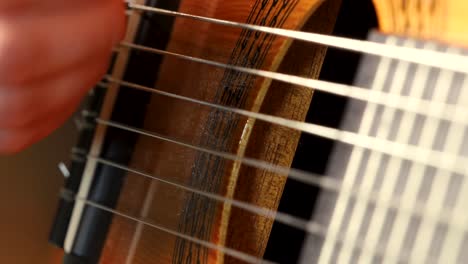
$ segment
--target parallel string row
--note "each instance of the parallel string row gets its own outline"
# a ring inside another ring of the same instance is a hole
[[[100,164],[123,170],[123,171],[137,175],[169,185],[185,191],[197,194],[216,201],[231,205],[235,207],[272,220],[308,233],[321,237],[325,237],[327,234],[327,228],[319,223],[305,220],[289,214],[259,206],[238,200],[232,199],[213,193],[208,192],[189,186],[181,184],[167,178],[159,176],[155,176],[105,159],[89,155],[84,159],[82,158],[84,153],[83,149],[75,152],[76,154],[75,158],[84,161],[85,159],[92,160]],[[384,250],[378,246],[374,248],[358,239],[353,242],[352,248],[358,249],[369,254],[384,255]],[[336,235],[337,236],[330,238],[338,242],[347,243],[346,239],[340,235]],[[399,261],[404,261],[403,257],[397,257],[389,254],[387,257]],[[376,202],[376,207],[384,206]],[[400,208],[393,208],[398,211],[403,210]],[[411,215],[415,215],[411,212],[405,212]],[[363,197],[356,197],[361,199]]]
[[[338,193],[345,192],[352,197],[358,198],[375,205],[393,209],[413,216],[428,218],[443,224],[451,223],[451,226],[460,230],[465,230],[465,223],[456,222],[457,215],[452,213],[448,210],[436,214],[425,208],[425,203],[420,201],[416,202],[416,207],[408,207],[397,197],[390,200],[379,198],[379,193],[370,191],[368,194],[364,195],[348,186],[341,186],[341,182],[326,177],[296,169],[273,164],[263,161],[246,157],[241,157],[230,153],[218,151],[197,146],[155,133],[131,127],[108,120],[102,120],[98,118],[96,120],[98,124],[139,134],[139,135],[146,136],[174,144],[222,158],[256,168],[275,173],[276,177],[286,177],[308,185],[320,187],[326,190]]]
[[[458,72],[468,73],[468,65],[466,56],[451,54],[446,54],[441,52],[391,45],[340,37],[331,36],[319,34],[286,29],[255,25],[195,15],[148,6],[129,2],[128,7],[136,10],[170,16],[185,18],[221,25],[260,32],[266,33],[289,38],[328,46],[368,54],[396,59],[434,67],[446,69]]]
[[[464,106],[447,104],[443,102],[432,101],[374,90],[364,88],[355,86],[347,85],[286,74],[263,70],[255,69],[222,63],[197,57],[190,56],[149,47],[127,42],[123,42],[119,45],[132,49],[162,55],[169,56],[185,60],[236,71],[287,83],[310,89],[324,92],[359,100],[369,103],[383,105],[388,107],[400,109],[409,112],[413,112],[424,116],[443,119],[458,123],[467,124],[468,116],[468,108]]]
[[[406,144],[402,144],[360,134],[316,125],[216,104],[166,92],[116,79],[108,76],[106,80],[114,84],[142,90],[177,99],[253,118],[344,143],[396,157],[435,167],[444,171],[451,171],[459,173],[466,173],[464,165],[468,162],[467,158]],[[124,41],[122,47],[160,54],[271,79],[363,101],[430,117],[447,120],[466,125],[468,118],[468,108],[461,106],[431,101],[357,87],[333,83],[296,76],[262,70],[246,68],[151,48]],[[426,207],[426,203],[418,201],[408,207],[401,201],[400,197],[383,200],[380,194],[369,190],[362,192],[328,177],[272,164],[259,160],[237,156],[233,154],[199,147],[158,134],[131,127],[108,120],[97,118],[96,122],[101,125],[120,129],[169,142],[254,167],[276,173],[280,177],[289,177],[300,182],[336,192],[348,192],[350,197],[355,197],[380,207],[387,207],[407,214],[446,224],[449,228],[465,232],[465,223],[456,221],[457,216],[445,208],[432,211]],[[132,3],[127,3],[131,9],[197,20],[227,26],[257,31],[338,48],[390,58],[464,73],[468,73],[468,63],[466,56],[447,54],[439,52],[343,38],[304,32],[246,24],[171,11]],[[239,208],[305,231],[317,235],[326,236],[326,228],[317,223],[304,220],[288,214],[240,201],[227,198],[217,194],[178,184],[172,181],[158,177],[88,154],[87,159],[146,177],[220,202],[227,203]],[[61,194],[66,198],[73,199],[94,207],[162,231],[211,249],[216,250],[249,263],[273,263],[239,251],[196,238],[126,214],[78,196],[66,190]],[[369,251],[373,254],[385,254],[385,249],[375,245],[370,246],[357,238],[351,247]],[[332,240],[346,242],[340,235],[335,235]],[[388,256],[400,261],[402,257]],[[107,87],[106,83],[99,83],[100,87]]]
[[[267,264],[275,264],[275,262],[267,261],[237,250],[229,248],[207,241],[199,239],[165,227],[151,222],[143,219],[138,218],[103,205],[92,201],[83,197],[78,196],[74,192],[70,190],[64,189],[61,193],[61,197],[68,200],[72,200],[79,201],[87,205],[110,213],[136,222],[155,229],[166,233],[183,239],[194,243],[198,245],[212,249],[246,262],[254,264],[260,263]]]
[[[460,173],[464,173],[468,158],[456,155],[419,147],[414,145],[398,143],[392,141],[355,133],[303,122],[260,113],[220,105],[204,101],[182,96],[143,86],[115,79],[111,77],[106,78],[111,82],[116,83],[126,87],[142,90],[177,99],[210,107],[225,111],[230,112],[264,121],[269,123],[286,127],[314,135],[354,146],[371,150],[419,163],[435,167],[442,170],[447,170]]]

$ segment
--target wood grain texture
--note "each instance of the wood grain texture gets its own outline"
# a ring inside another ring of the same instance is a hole
[[[257,121],[254,126],[245,156],[256,158],[281,166],[290,167],[294,156],[301,133],[294,130]],[[266,208],[277,210],[286,178],[270,172],[246,166],[241,166],[234,199],[245,201]],[[273,223],[271,219],[256,215],[237,208],[232,208],[229,224],[229,234],[226,245],[257,256],[262,256],[265,250]],[[294,120],[304,121],[312,98],[313,92],[309,89],[279,82],[273,82],[267,94],[261,107],[261,112]],[[326,53],[326,46],[316,46],[299,41],[293,42],[279,68],[279,72],[313,78],[318,78],[323,60]],[[325,34],[331,34],[340,5],[342,0],[324,2],[302,28],[303,31],[315,32]],[[228,257],[225,263],[239,263],[236,259]]]
[[[432,39],[464,46],[468,46],[468,18],[466,14],[468,14],[468,1],[460,0],[374,0],[374,2],[378,16],[381,30],[385,33],[416,37],[426,39]]]
[[[227,206],[185,191],[131,174],[127,177],[117,210],[139,217],[174,230],[221,245],[226,245],[262,257],[271,227],[271,221],[246,215]],[[286,166],[290,165],[300,134],[286,129],[268,126],[234,114],[159,96],[152,96],[145,122],[145,129],[208,148],[262,159]],[[326,49],[298,43],[293,43],[289,39],[187,19],[177,18],[168,50],[175,52],[231,64],[274,71],[278,70],[301,75],[317,76]],[[236,163],[147,137],[141,137],[137,144],[135,154],[130,166],[142,171],[203,190],[256,203],[273,209],[277,207],[284,183],[272,175],[243,167]],[[267,80],[232,71],[166,57],[159,73],[156,88],[178,94],[234,107],[271,113],[299,120],[304,120],[312,94],[310,90],[292,87]],[[113,222],[101,263],[172,263],[224,263],[225,256],[219,252],[208,249],[153,229],[116,217]],[[186,0],[181,2],[180,11],[193,14],[235,21],[293,29],[300,29],[320,4],[319,0],[268,1],[264,0],[209,1],[203,0]],[[339,1],[332,1],[307,24],[306,29],[319,32],[331,32]],[[243,234],[250,239],[244,244],[236,239]],[[251,181],[244,176],[260,177],[258,181]],[[233,263],[232,259],[226,258],[226,262]],[[257,225],[253,231],[251,224]]]

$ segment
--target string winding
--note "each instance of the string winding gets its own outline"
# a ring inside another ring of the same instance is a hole
[[[327,228],[316,222],[305,220],[292,215],[262,207],[252,204],[232,199],[219,195],[184,185],[179,184],[173,181],[160,177],[151,175],[105,159],[89,155],[85,157],[89,160],[93,160],[98,163],[116,168],[131,173],[167,184],[183,190],[197,194],[219,202],[230,204],[233,206],[247,211],[273,220],[295,228],[302,231],[315,235],[323,237],[327,237]],[[371,245],[367,244],[361,239],[356,239],[356,241],[351,241],[340,234],[336,234],[333,236],[328,236],[329,239],[347,244],[351,244],[350,247],[361,250],[369,254],[384,255],[385,252],[383,247],[377,247],[374,249]],[[405,258],[400,256],[387,254],[387,258],[397,261],[405,261]],[[409,252],[403,251],[403,256],[409,255]],[[398,211],[404,210],[401,208],[393,207]],[[404,212],[413,215],[417,214],[414,212]],[[376,206],[383,206],[376,202]],[[77,158],[81,159],[81,156]],[[98,203],[92,203],[98,205]]]
[[[360,134],[254,112],[220,105],[159,90],[124,81],[107,75],[106,79],[109,83],[102,82],[97,85],[104,88],[117,88],[121,86],[138,89],[189,102],[238,114],[349,144],[358,147],[431,166],[446,172],[462,173],[466,177],[464,165],[468,162],[467,158],[406,144],[402,144]],[[467,125],[468,115],[468,107],[437,102],[357,87],[310,79],[297,76],[231,65],[138,45],[127,41],[121,42],[121,47],[165,55],[280,81],[355,99],[374,104],[403,110],[407,112]],[[94,118],[100,126],[117,128],[169,142],[254,167],[276,173],[280,177],[287,177],[309,185],[318,186],[327,190],[339,193],[347,192],[350,197],[355,197],[377,206],[395,209],[399,213],[404,213],[447,225],[451,231],[456,230],[466,232],[467,224],[456,219],[467,219],[445,208],[432,210],[423,202],[417,201],[408,206],[398,197],[390,199],[382,199],[380,193],[369,190],[359,190],[328,177],[272,164],[259,160],[237,156],[233,154],[199,147],[161,135],[101,118]],[[468,60],[466,56],[378,43],[270,27],[260,26],[194,15],[127,2],[129,8],[134,10],[197,20],[210,23],[256,31],[337,48],[389,58],[468,74]],[[86,159],[168,184],[187,191],[252,212],[307,232],[322,236],[327,236],[326,228],[317,223],[299,218],[294,216],[183,185],[106,160],[82,150],[75,149],[76,154],[85,155]],[[64,198],[76,200],[88,205],[137,222],[211,249],[219,251],[248,263],[274,263],[242,252],[206,241],[198,239],[96,203],[67,190],[63,190],[61,194]],[[380,245],[366,245],[365,240],[357,238],[349,240],[337,233],[329,239],[347,244],[351,247],[376,254],[380,254],[397,261],[405,261],[410,254],[403,249],[397,257],[387,253]],[[115,48],[116,53],[122,51]]]
[[[170,56],[194,62],[200,63],[253,75],[300,86],[306,88],[351,98],[370,103],[377,104],[412,112],[425,116],[447,120],[458,123],[467,124],[468,116],[468,108],[464,106],[448,104],[444,103],[395,94],[353,86],[318,80],[292,75],[226,64],[196,57],[189,56],[167,51],[148,47],[123,41],[120,45],[133,49],[157,54]]]
[[[384,200],[379,197],[379,193],[370,191],[367,195],[363,195],[358,191],[349,186],[342,186],[341,181],[333,180],[329,177],[325,177],[300,170],[272,164],[259,160],[250,158],[237,156],[233,154],[200,147],[165,136],[156,133],[134,128],[107,120],[97,119],[98,124],[135,133],[182,146],[232,161],[240,162],[245,165],[275,173],[277,174],[276,177],[286,177],[313,186],[317,186],[324,189],[340,193],[345,192],[353,197],[359,198],[371,203],[400,211],[410,215],[432,219],[442,224],[451,223],[453,227],[463,231],[467,228],[464,223],[456,221],[458,215],[448,210],[434,213],[426,209],[425,203],[418,201],[415,207],[407,207],[398,197],[390,200]]]
[[[191,236],[182,233],[151,222],[146,220],[135,217],[130,215],[113,209],[80,196],[76,195],[73,191],[66,189],[62,189],[60,196],[68,200],[73,200],[82,202],[84,204],[110,213],[139,223],[172,235],[205,247],[218,251],[222,252],[225,254],[248,263],[257,264],[261,263],[264,264],[277,264],[276,262],[272,262],[267,260],[261,259],[251,255],[231,248],[226,247],[204,240]]]
[[[249,117],[264,121],[268,123],[279,125],[317,136],[348,144],[354,146],[371,150],[419,163],[435,167],[442,170],[447,170],[460,173],[465,173],[465,168],[464,164],[468,163],[468,158],[420,147],[413,145],[394,142],[387,140],[360,134],[303,122],[255,112],[220,105],[178,95],[139,85],[115,79],[111,77],[107,77],[108,81],[128,87],[146,91],[190,102]]]
[[[344,49],[361,53],[368,54],[421,64],[438,68],[446,69],[458,72],[468,73],[468,60],[466,56],[451,54],[446,54],[438,51],[422,50],[414,48],[391,45],[367,41],[358,40],[341,37],[331,36],[314,33],[255,25],[225,20],[212,18],[174,11],[128,2],[129,8],[136,10],[164,15],[191,19],[216,24],[244,29],[266,33],[289,38],[323,45],[336,48]]]

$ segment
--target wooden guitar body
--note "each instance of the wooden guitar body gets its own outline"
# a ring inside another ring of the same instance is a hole
[[[410,0],[406,1],[386,0],[373,0],[379,17],[380,29],[387,34],[392,34],[415,37],[422,39],[442,41],[454,45],[468,46],[468,33],[466,18],[466,13],[468,10],[468,2],[456,0],[442,1],[438,0],[424,1]]]
[[[197,238],[237,249],[259,257],[263,255],[272,224],[271,220],[180,189],[130,174],[127,178],[117,208],[133,215],[142,217],[169,228]],[[148,106],[144,129],[210,149],[263,160],[284,166],[290,166],[300,135],[297,131],[263,123],[224,111],[155,95]],[[276,210],[286,178],[194,150],[148,137],[140,137],[130,167],[198,189]],[[291,39],[186,19],[179,18],[175,21],[167,51],[240,66],[269,70],[317,78],[326,48],[302,43],[292,43]],[[157,78],[156,89],[218,104],[276,115],[297,120],[304,120],[312,97],[312,90],[281,83],[277,83],[245,74],[170,57],[165,57]],[[315,14],[321,1],[300,0],[292,1],[215,1],[185,0],[180,2],[179,11],[187,13],[234,21],[298,30],[302,29],[315,32],[331,33],[340,1],[329,1]],[[163,232],[151,229],[117,217],[113,221],[108,242],[102,259],[104,263],[120,263],[133,253],[136,263],[148,263],[157,258],[157,263],[208,263],[237,262],[217,251],[210,250]],[[128,252],[133,243],[138,243],[134,252]]]
[[[160,92],[143,94],[142,104],[138,105],[129,92],[113,92],[126,85],[111,82],[106,102],[116,100],[115,109],[103,107],[100,118],[112,120],[116,112],[125,118],[115,121],[133,127],[125,121],[141,120],[138,130],[130,131],[135,137],[131,147],[123,147],[125,159],[116,154],[117,163],[126,163],[118,168],[124,175],[110,185],[116,185],[119,192],[109,191],[113,198],[100,200],[82,190],[85,184],[81,183],[77,196],[114,209],[98,219],[108,223],[95,251],[99,253],[99,263],[201,263],[252,263],[263,259],[272,233],[275,215],[280,203],[288,176],[245,164],[242,159],[253,159],[284,168],[292,166],[301,135],[300,129],[292,129],[247,117],[228,110],[239,109],[304,122],[315,92],[311,89],[201,62],[197,58],[229,65],[281,73],[315,79],[319,78],[328,47],[266,33],[234,27],[181,16],[164,15],[135,8],[130,14],[128,35],[113,70],[113,78],[152,87]],[[136,4],[171,10],[192,15],[255,25],[332,35],[339,11],[353,3],[340,0],[178,0],[170,1],[136,0]],[[464,18],[468,5],[461,1],[407,1],[373,0],[382,33],[415,38],[427,41],[435,40],[462,46],[468,45],[468,28]],[[335,209],[334,198],[329,200],[329,216],[317,209],[309,220],[326,219],[321,232],[305,235],[321,237],[329,252],[321,257],[319,242],[311,245],[304,241],[304,248],[316,248],[315,256],[302,261],[315,260],[325,264],[334,257],[335,248],[349,246],[337,238],[343,221],[338,220],[334,231],[331,211]],[[152,36],[158,49],[188,56],[184,58],[171,55],[155,55],[152,51],[129,47],[128,42],[138,43],[140,36],[134,31],[153,32],[146,27],[158,27],[157,36]],[[90,153],[96,156],[113,157],[114,153],[105,150],[113,139],[108,135],[102,151],[94,143],[111,129],[100,123]],[[81,242],[91,238],[68,239],[70,230],[81,230],[72,215],[66,239],[59,236],[71,249],[79,248]],[[235,206],[236,201],[262,209],[268,213],[263,215]],[[107,188],[97,179],[87,181],[91,189]],[[132,62],[132,56],[147,57],[137,68]],[[373,68],[367,70],[373,79],[374,70],[383,63],[372,61]],[[341,260],[356,253],[351,245],[349,250],[341,255]],[[93,206],[77,199],[84,212]],[[86,165],[102,174],[103,167]],[[397,63],[386,59],[389,70]],[[136,115],[132,108],[138,108],[145,113]],[[138,79],[140,75],[152,75],[150,79]],[[185,98],[167,97],[164,92]],[[333,195],[340,197],[340,185]],[[308,203],[313,198],[305,197],[301,202]],[[100,231],[97,224],[88,230]],[[373,259],[374,251],[366,259]],[[125,74],[126,69],[133,74]],[[400,39],[393,44],[405,41]]]

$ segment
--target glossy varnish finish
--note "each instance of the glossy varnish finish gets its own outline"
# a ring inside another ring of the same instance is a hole
[[[385,33],[416,37],[426,39],[434,39],[453,44],[468,46],[468,30],[466,22],[466,15],[468,12],[468,2],[460,0],[407,0],[403,1],[399,0],[373,0],[379,17],[380,29]]]
[[[278,126],[269,125],[263,122],[257,122],[252,133],[252,140],[249,142],[245,156],[257,158],[274,164],[278,164],[287,167],[291,165],[300,135],[298,131]],[[268,208],[277,209],[286,178],[277,175],[273,173],[245,166],[240,171],[236,190],[235,199],[246,201]],[[243,230],[243,232],[232,232],[228,235],[227,243],[230,247],[237,248],[256,256],[262,256],[268,241],[268,236],[271,229],[272,220],[264,218],[234,207],[232,211],[229,226],[230,230]],[[298,89],[291,85],[277,82],[273,82],[262,105],[261,112],[296,120],[304,120],[312,97],[312,91],[307,89]],[[322,62],[326,52],[326,48],[301,42],[293,42],[278,71],[291,74],[315,78],[319,75]],[[328,34],[332,31],[335,20],[341,1],[326,1],[317,10],[301,30],[313,32]],[[241,219],[249,219],[248,223]]]
[[[262,258],[272,227],[270,220],[177,188],[133,174],[128,174],[117,210],[192,237],[237,250]],[[215,109],[154,95],[148,105],[144,129],[207,148],[262,160],[283,166],[290,167],[301,133]],[[252,168],[211,155],[151,138],[141,136],[129,167],[198,189],[277,210],[286,178],[268,172]],[[280,37],[181,18],[176,18],[167,50],[174,52],[235,65],[317,78],[327,48],[288,40]],[[313,94],[311,90],[275,82],[230,70],[226,70],[166,56],[157,74],[156,89],[232,107],[257,111],[296,120],[304,120]],[[244,0],[226,1],[182,0],[178,11],[192,14],[234,21],[291,29],[299,29],[327,34],[331,32],[341,0],[329,0],[323,4],[318,0]],[[239,263],[233,257],[133,221],[115,216],[101,260],[102,263]],[[374,0],[382,31],[386,33],[438,40],[466,46],[468,42],[465,14],[468,10],[466,1],[420,0]]]
[[[191,236],[240,250],[261,258],[265,249],[272,224],[270,220],[247,213],[193,194],[129,173],[118,206],[119,210]],[[300,134],[290,130],[262,123],[233,114],[159,96],[153,96],[149,105],[145,125],[145,129],[208,148],[257,158],[285,166],[291,164]],[[141,137],[137,145],[131,167],[190,186],[273,209],[277,208],[285,180],[273,174],[247,167],[206,154],[146,137]],[[168,50],[179,53],[247,67],[265,69],[312,77],[317,77],[325,52],[325,48],[302,43],[293,43],[288,39],[185,19],[176,19]],[[156,88],[191,97],[234,107],[273,114],[298,120],[304,120],[312,95],[310,90],[283,84],[232,71],[166,57],[159,73]],[[180,11],[193,14],[235,21],[292,29],[304,29],[316,32],[331,33],[340,1],[330,1],[311,17],[321,1],[300,0],[288,1],[266,1],[256,0],[220,1],[186,0],[181,2]],[[115,216],[102,259],[102,263],[188,263],[235,263],[235,259],[226,257],[218,251],[211,250],[152,228],[142,226]]]

